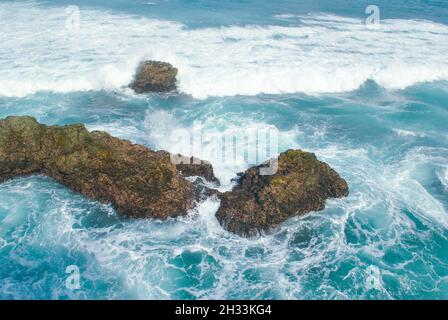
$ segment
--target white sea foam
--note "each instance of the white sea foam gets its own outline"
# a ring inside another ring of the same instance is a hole
[[[107,211],[104,206],[87,200],[55,185],[45,178],[26,178],[1,185],[0,212],[24,212],[22,219],[1,225],[2,237],[8,234],[8,244],[22,249],[13,251],[8,259],[23,266],[36,267],[44,261],[53,267],[52,272],[61,274],[45,279],[52,282],[53,298],[67,295],[72,298],[92,298],[93,291],[85,289],[68,292],[57,282],[65,279],[66,262],[78,264],[82,271],[82,279],[96,284],[106,280],[111,288],[106,292],[98,291],[99,298],[120,298],[163,299],[176,298],[180,292],[186,291],[196,298],[221,299],[234,297],[262,299],[268,297],[291,299],[320,297],[329,299],[342,298],[366,298],[370,294],[365,285],[368,267],[376,266],[382,275],[394,278],[400,284],[399,293],[379,285],[374,297],[393,298],[403,292],[414,292],[421,273],[408,272],[409,264],[416,263],[430,267],[434,261],[423,248],[421,252],[406,243],[415,233],[423,241],[431,241],[429,232],[418,232],[414,222],[402,213],[405,207],[430,228],[446,227],[446,211],[413,176],[429,163],[443,165],[446,158],[445,151],[432,148],[416,148],[409,151],[401,162],[385,164],[372,157],[365,148],[347,148],[341,145],[332,145],[314,150],[320,159],[328,162],[355,187],[348,198],[328,201],[325,214],[318,213],[288,220],[273,234],[255,238],[245,239],[224,231],[214,217],[220,201],[211,198],[201,203],[188,216],[167,221],[139,220],[92,225],[88,220],[102,215],[96,210]],[[3,295],[15,297],[47,297],[46,287],[34,286],[35,279],[42,277],[43,270],[36,270],[36,276],[26,281],[17,281],[15,272],[0,283]],[[49,252],[37,261],[25,248],[32,248],[36,242]],[[396,264],[384,260],[383,255],[390,250],[400,250],[400,261]],[[67,251],[70,259],[51,252],[61,246]],[[16,198],[23,193],[24,202],[17,203]],[[342,277],[346,285],[341,285],[334,277]],[[158,119],[171,117],[161,114]]]
[[[231,179],[235,177],[236,173],[244,171],[248,167],[262,162],[272,157],[277,157],[278,153],[288,148],[297,147],[297,143],[295,142],[296,130],[288,131],[279,131],[275,126],[259,121],[254,121],[249,118],[228,117],[223,122],[223,116],[207,116],[204,121],[198,121],[201,129],[201,135],[197,142],[201,143],[201,148],[196,148],[191,143],[186,149],[184,144],[173,143],[172,131],[181,130],[191,137],[195,136],[193,132],[195,124],[191,125],[185,125],[181,123],[169,112],[165,110],[151,111],[147,112],[144,122],[144,125],[147,136],[147,142],[153,147],[157,149],[163,149],[175,154],[179,153],[210,161],[213,165],[215,174],[222,184],[222,190],[226,190],[232,187]],[[278,136],[278,141],[279,145],[273,146],[277,150],[271,150],[270,154],[266,153],[260,148],[254,148],[253,153],[258,153],[258,159],[257,163],[249,163],[244,151],[248,151],[246,136],[254,132],[267,132],[272,129]],[[234,137],[238,137],[235,141],[235,149],[226,146],[222,152],[225,156],[220,158],[221,153],[217,150],[222,146],[222,139],[228,139],[225,141],[229,141]]]
[[[6,261],[31,268],[42,264],[44,269],[34,269],[24,281],[22,268],[13,269],[11,275],[0,282],[0,290],[4,296],[38,298],[47,297],[49,291],[40,280],[51,283],[52,297],[92,298],[93,291],[85,290],[67,292],[60,282],[65,280],[65,262],[80,264],[83,280],[108,289],[98,298],[176,298],[179,292],[186,291],[197,298],[302,298],[367,298],[369,293],[365,287],[366,270],[370,264],[377,264],[382,274],[394,279],[399,285],[397,289],[378,287],[375,298],[395,298],[405,294],[418,295],[435,261],[429,248],[436,245],[430,237],[430,232],[420,232],[412,216],[432,231],[448,227],[447,211],[443,204],[425,188],[424,170],[435,165],[441,168],[437,173],[441,183],[447,188],[446,150],[416,147],[397,159],[384,161],[363,146],[349,146],[344,139],[336,145],[322,144],[327,129],[320,123],[315,129],[316,135],[301,140],[297,131],[280,132],[282,145],[279,150],[298,147],[315,152],[320,159],[331,164],[350,184],[351,192],[348,198],[328,201],[326,212],[288,220],[273,234],[251,239],[244,239],[224,231],[216,220],[215,214],[219,204],[215,198],[200,203],[188,216],[161,222],[150,220],[127,221],[98,227],[87,220],[102,217],[97,211],[112,212],[110,208],[75,195],[42,178],[21,179],[0,185],[0,245],[14,248]],[[313,72],[308,77],[328,77],[328,82],[314,83],[316,93],[345,86],[349,81],[355,88],[367,77],[382,79],[374,67],[392,68],[387,54],[379,62],[369,57],[367,50],[396,51],[396,58],[414,57],[412,63],[423,64],[425,46],[434,52],[424,57],[434,62],[442,57],[443,41],[438,43],[446,27],[427,22],[394,21],[386,22],[385,28],[400,29],[401,35],[387,34],[385,29],[372,32],[389,40],[371,45],[357,20],[334,17],[305,17],[301,28],[257,27],[235,27],[188,31],[179,24],[91,11],[81,13],[83,25],[100,31],[94,35],[82,30],[78,44],[71,59],[65,57],[62,48],[65,42],[52,34],[59,32],[67,38],[68,32],[50,28],[47,34],[35,34],[45,44],[32,42],[30,20],[38,27],[55,26],[62,21],[63,11],[56,9],[46,11],[44,19],[38,19],[41,9],[32,4],[0,4],[0,16],[9,19],[6,32],[31,50],[16,52],[17,60],[12,58],[13,38],[4,39],[3,24],[0,39],[7,41],[0,48],[0,94],[21,95],[42,90],[66,91],[103,88],[116,89],[128,81],[138,60],[144,57],[168,60],[181,67],[181,89],[198,97],[243,93],[253,94],[265,90],[276,92],[302,90],[281,82],[271,85],[279,78],[270,78],[271,70],[281,70],[288,77],[300,80],[305,75],[286,66],[296,63],[291,54],[297,49],[295,43],[309,44],[309,56],[298,56],[297,64]],[[177,152],[167,138],[174,129],[192,129],[169,111],[148,111],[140,129],[125,121],[89,126],[125,138],[145,141],[153,147]],[[207,115],[202,124],[211,133],[267,127],[262,121]],[[228,189],[230,178],[247,167],[244,160],[233,164],[215,163],[216,173]],[[361,75],[348,72],[348,60],[365,68]],[[342,59],[340,83],[333,83],[335,67]],[[382,257],[396,251],[400,252],[398,264]],[[265,82],[252,82],[250,72],[256,69]],[[411,69],[403,69],[393,82],[398,85]],[[420,133],[396,129],[397,134],[410,137]],[[425,244],[425,248],[415,249],[415,236]],[[13,22],[11,15],[19,7],[24,9]],[[38,260],[32,253],[33,248],[43,248]],[[421,271],[411,270],[410,264],[421,265]],[[408,39],[409,53],[400,48]],[[297,34],[307,30],[310,34],[302,39]],[[361,50],[338,52],[338,47]],[[326,59],[328,63],[320,65],[310,63]],[[185,254],[194,254],[196,258],[189,262]],[[275,69],[266,67],[270,56]],[[210,48],[216,50],[212,58],[207,57]],[[209,87],[211,79],[221,86]],[[196,155],[210,160],[211,154]],[[206,142],[214,140],[212,135],[206,135]],[[305,143],[297,146],[296,138]],[[156,42],[148,41],[153,34]]]
[[[370,79],[387,88],[404,88],[419,82],[448,79],[448,66],[446,61],[448,26],[428,21],[400,20],[383,20],[380,30],[367,29],[361,20],[328,15],[293,16],[289,15],[278,17],[300,22],[296,27],[268,26],[235,26],[207,28],[190,30],[178,22],[154,20],[141,17],[81,8],[80,30],[70,30],[65,27],[66,13],[63,7],[44,8],[32,2],[16,3],[0,3],[0,96],[22,96],[44,90],[63,92],[104,89],[117,90],[129,83],[139,61],[143,59],[156,59],[170,62],[179,68],[179,90],[198,98],[214,96],[253,95],[260,93],[285,93],[302,92],[313,94],[354,90]]]
[[[424,133],[407,130],[401,129],[391,129],[398,135],[404,137],[425,137],[426,135]]]
[[[325,161],[329,162],[343,176],[348,175],[352,176],[352,183],[358,183],[364,186],[360,199],[367,198],[367,202],[361,201],[360,204],[374,206],[379,201],[386,201],[393,215],[405,208],[421,218],[432,228],[448,228],[448,213],[443,204],[426,189],[424,185],[428,178],[424,172],[428,164],[443,165],[446,161],[446,150],[428,147],[416,147],[409,150],[401,161],[387,165],[382,165],[374,162],[369,156],[367,151],[362,149],[346,151],[338,146],[316,150],[317,154]],[[346,163],[357,163],[347,169]],[[369,207],[362,207],[363,212]],[[407,221],[400,221],[402,225]],[[438,176],[443,178],[443,170],[442,174]]]
[[[447,192],[448,190],[448,166],[444,166],[446,167],[441,168],[438,173],[438,177],[440,181],[444,187]]]

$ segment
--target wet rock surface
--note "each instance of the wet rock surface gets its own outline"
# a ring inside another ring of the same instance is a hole
[[[203,177],[206,181],[211,182],[218,186],[220,185],[219,180],[215,177],[213,167],[211,163],[207,161],[198,159],[193,157],[183,157],[184,161],[176,165],[177,170],[184,176],[188,177],[189,176],[194,176]],[[180,157],[182,155],[175,155]]]
[[[137,93],[162,92],[168,92],[176,89],[176,78],[178,70],[170,64],[165,62],[153,61],[143,61],[137,68],[136,73],[133,81],[129,86]]]
[[[193,184],[185,179],[171,161],[169,152],[161,151],[157,152],[140,145],[113,137],[104,132],[96,131],[90,132],[81,124],[62,126],[47,126],[39,123],[32,117],[9,117],[0,121],[0,182],[17,177],[35,174],[46,175],[75,191],[89,198],[107,203],[112,203],[120,214],[139,218],[148,217],[162,219],[187,214],[188,210],[194,207],[198,195]],[[192,165],[199,168],[190,169],[202,171],[201,165]]]
[[[218,194],[221,204],[216,216],[223,227],[229,231],[244,236],[251,236],[261,232],[269,231],[291,217],[305,214],[309,212],[323,210],[327,199],[344,197],[348,195],[348,186],[345,180],[327,164],[318,160],[314,154],[296,150],[289,150],[280,154],[278,161],[278,171],[272,175],[263,175],[259,172],[267,165],[262,165],[248,169],[247,171],[240,175],[239,184],[230,192]]]

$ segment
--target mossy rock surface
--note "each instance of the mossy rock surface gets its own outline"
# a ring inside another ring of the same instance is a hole
[[[167,92],[172,91],[176,89],[176,78],[178,70],[168,63],[164,62],[156,61],[152,61],[150,60],[141,62],[137,68],[135,76],[133,81],[129,86],[137,93],[162,92]]]
[[[113,137],[106,133],[97,131],[90,132],[81,124],[62,126],[47,126],[39,123],[33,118],[24,116],[22,117],[9,117],[0,121],[0,182],[20,176],[35,174],[41,174],[49,176],[58,182],[91,199],[113,204],[119,213],[133,217],[149,217],[162,219],[186,214],[194,205],[198,196],[195,186],[184,178],[180,171],[171,161],[169,153],[162,151],[157,152],[140,145]],[[209,179],[215,179],[211,166],[206,162],[190,166],[182,165],[182,174],[206,172]]]
[[[220,222],[228,231],[242,235],[249,236],[262,232],[268,232],[289,218],[298,215],[303,215],[309,212],[323,210],[325,207],[325,203],[328,198],[338,198],[347,196],[349,191],[347,183],[327,164],[318,160],[314,154],[298,150],[289,150],[280,154],[278,161],[278,168],[274,175],[262,175],[260,171],[266,164],[251,168],[242,174],[238,185],[232,191],[220,194],[221,204],[216,216]]]

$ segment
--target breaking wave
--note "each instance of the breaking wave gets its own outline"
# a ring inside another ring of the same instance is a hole
[[[170,62],[179,69],[179,90],[194,97],[223,96],[289,93],[301,92],[311,94],[342,92],[358,89],[366,80],[373,80],[383,87],[394,89],[404,88],[415,83],[448,79],[448,65],[446,61],[448,26],[424,20],[383,20],[379,30],[367,29],[362,20],[331,15],[280,15],[275,18],[291,20],[291,26],[233,26],[196,29],[189,29],[179,22],[156,20],[132,15],[120,14],[94,9],[80,9],[80,29],[66,27],[67,15],[63,7],[43,7],[33,2],[0,4],[1,33],[0,38],[0,95],[20,97],[42,91],[66,92],[92,90],[120,90],[131,81],[136,65],[143,59],[156,59]]]

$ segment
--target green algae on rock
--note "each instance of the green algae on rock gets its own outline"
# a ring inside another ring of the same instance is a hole
[[[278,161],[278,171],[272,175],[263,175],[259,172],[268,164],[263,164],[249,169],[241,175],[239,183],[233,190],[217,195],[221,200],[221,205],[216,216],[223,227],[229,231],[244,236],[250,236],[262,232],[269,231],[291,217],[305,214],[309,212],[323,210],[325,206],[325,201],[329,198],[347,197],[349,191],[347,183],[329,165],[318,160],[314,154],[298,150],[289,150],[280,154]]]
[[[0,182],[20,176],[35,174],[47,175],[63,185],[89,198],[103,202],[112,203],[120,214],[140,218],[147,217],[163,219],[187,214],[188,209],[193,208],[198,196],[194,186],[180,174],[170,158],[170,154],[164,151],[153,151],[143,146],[113,137],[106,133],[97,131],[90,132],[81,124],[62,126],[48,126],[38,123],[33,117],[9,117],[0,121]],[[215,178],[208,164],[202,171],[207,171],[210,178]],[[201,172],[200,168],[195,168],[189,171]],[[186,164],[183,169],[188,173]],[[203,164],[193,165],[200,167]]]

